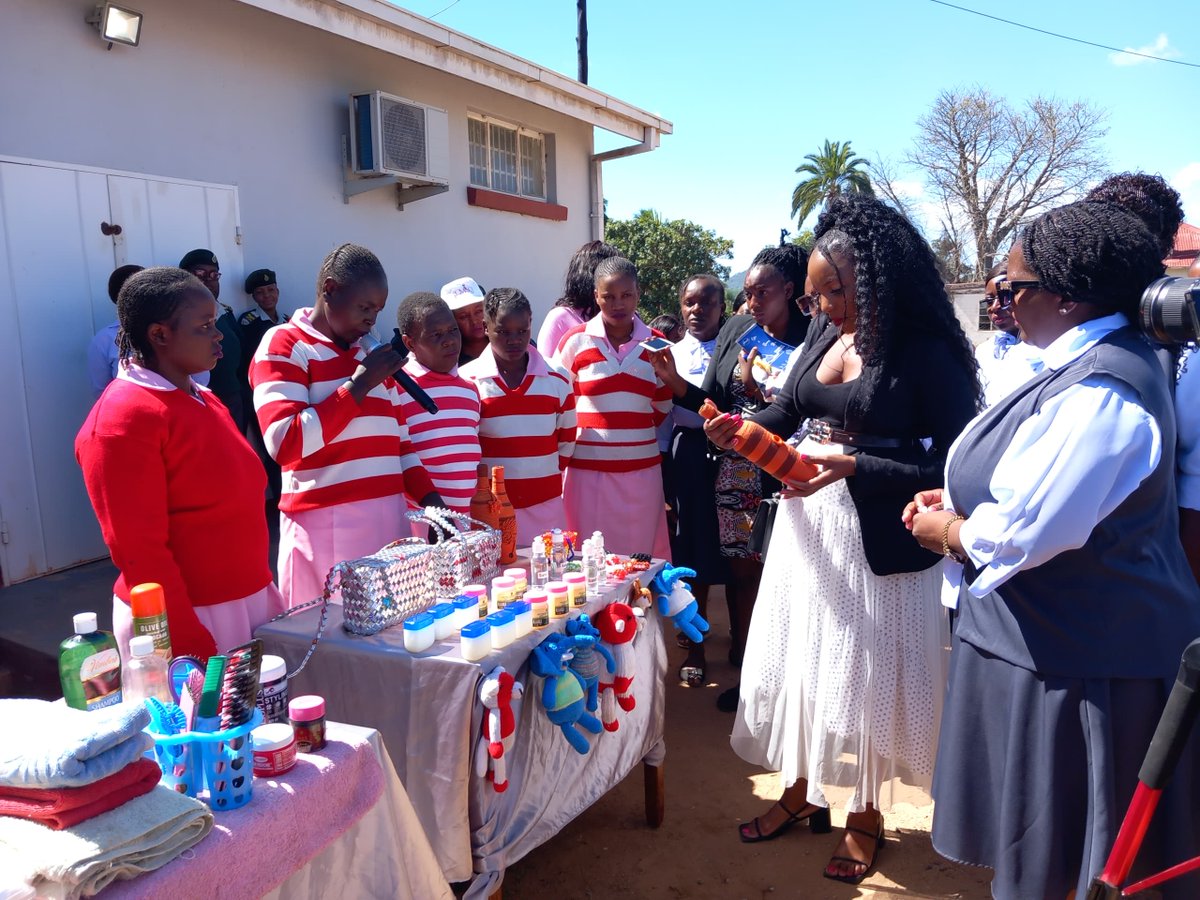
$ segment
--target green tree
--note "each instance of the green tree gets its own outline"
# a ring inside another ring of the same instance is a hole
[[[807,155],[805,163],[796,168],[795,172],[808,176],[797,184],[793,192],[791,213],[801,224],[813,210],[842,193],[853,193],[874,194],[870,178],[865,169],[870,167],[869,161],[853,154],[850,142],[831,142],[826,140],[823,148],[819,153]]]
[[[610,220],[606,226],[605,241],[618,249],[637,266],[641,284],[641,304],[639,313],[646,322],[661,313],[678,313],[678,291],[684,280],[695,274],[713,274],[723,281],[729,277],[730,269],[719,261],[732,258],[733,242],[719,236],[714,232],[686,219],[666,220],[653,210],[646,209],[640,211],[629,220]]]
[[[805,230],[793,235],[789,238],[790,243],[800,246],[807,252],[811,252],[815,242],[815,236],[813,230]]]

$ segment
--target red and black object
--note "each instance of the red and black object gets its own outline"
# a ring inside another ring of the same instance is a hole
[[[1103,871],[1092,883],[1086,900],[1113,900],[1130,897],[1187,873],[1200,870],[1200,855],[1135,883],[1122,888],[1139,850],[1162,793],[1176,766],[1200,713],[1200,639],[1196,639],[1185,649],[1178,674],[1139,774],[1139,782]]]

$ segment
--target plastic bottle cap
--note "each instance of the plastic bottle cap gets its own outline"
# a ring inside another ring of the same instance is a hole
[[[476,598],[487,594],[487,587],[483,585],[468,585],[463,590],[463,595],[468,596],[472,596]]]
[[[552,536],[552,543],[556,544],[564,542],[564,536],[562,532],[556,529]]]
[[[403,628],[406,630],[418,630],[423,628],[432,627],[434,624],[434,617],[427,612],[423,612],[413,616],[403,622]]]
[[[532,605],[534,603],[544,603],[548,601],[548,595],[546,591],[542,589],[534,589],[527,592],[524,597],[524,601]]]
[[[273,655],[263,655],[261,661],[261,666],[259,680],[260,684],[265,684],[273,682],[287,676],[287,665],[285,660],[281,657]]]
[[[294,729],[287,723],[277,722],[259,726],[253,729],[251,733],[254,751],[267,752],[283,749],[294,741]]]
[[[130,589],[130,602],[132,617],[137,618],[146,618],[156,616],[165,612],[165,599],[162,585],[155,583],[142,583]]]
[[[454,609],[478,608],[478,598],[463,595],[453,599],[452,604]]]
[[[511,612],[515,617],[526,613],[530,613],[532,609],[531,604],[526,600],[522,599],[509,604],[505,611]]]
[[[586,584],[586,576],[581,573],[567,573],[564,578],[564,582],[569,585],[576,584]]]
[[[494,627],[502,626],[515,621],[515,615],[506,609],[500,610],[484,618]]]
[[[491,628],[490,624],[485,620],[477,620],[463,627],[460,632],[462,637],[471,638],[476,638],[485,636],[490,632]],[[490,619],[491,615],[486,618]]]
[[[545,552],[544,542],[540,539],[536,539],[531,546],[531,557],[544,556]]]
[[[75,614],[73,618],[73,622],[75,634],[80,635],[92,634],[98,630],[97,619],[97,615],[94,611]]]
[[[566,582],[558,581],[546,583],[545,586],[547,593],[564,593],[568,591],[568,586]]]
[[[516,587],[516,580],[510,577],[504,576],[498,576],[492,579],[492,585],[494,589],[510,590]]]
[[[289,703],[288,712],[289,718],[294,721],[312,721],[325,716],[325,703],[324,698],[318,695],[305,695],[294,699]]]
[[[504,570],[504,576],[518,580],[526,578],[526,571],[522,568],[509,568]]]
[[[136,658],[149,656],[154,654],[155,650],[154,641],[153,637],[148,635],[142,635],[131,638],[129,644],[131,655]]]
[[[434,605],[428,610],[428,614],[435,620],[440,619],[453,614],[454,607],[451,603],[443,602]]]

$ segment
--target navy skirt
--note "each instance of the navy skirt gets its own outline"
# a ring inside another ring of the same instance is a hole
[[[676,427],[671,440],[671,474],[668,499],[676,514],[676,526],[671,538],[673,563],[697,570],[696,581],[703,584],[726,584],[730,579],[728,565],[721,551],[714,490],[717,462],[708,458],[708,444],[703,429]]]
[[[935,806],[932,831],[934,849],[951,860],[994,869],[992,894],[1000,900],[1067,896],[1075,888],[1080,899],[1103,867],[1137,783],[1137,776],[1175,676],[1158,679],[1080,679],[1039,675],[984,652],[955,636],[933,783]],[[1200,741],[1194,734],[1163,796],[1132,873],[1131,881],[1200,854]],[[1200,897],[1200,877],[1189,877],[1162,885],[1164,897]]]

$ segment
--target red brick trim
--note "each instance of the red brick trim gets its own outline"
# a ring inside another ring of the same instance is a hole
[[[467,203],[472,206],[520,214],[557,221],[566,221],[568,216],[568,207],[471,186],[467,186]]]

